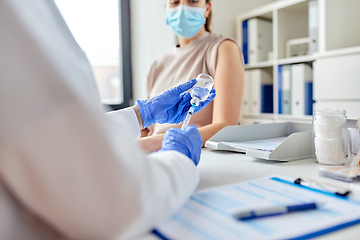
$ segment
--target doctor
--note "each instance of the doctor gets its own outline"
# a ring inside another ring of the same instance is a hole
[[[194,80],[174,88],[148,100],[138,101],[135,107],[103,115],[91,69],[85,56],[74,40],[53,2],[48,0],[0,0],[0,221],[0,240],[85,239],[115,239],[132,238],[151,229],[166,219],[183,205],[198,184],[199,176],[196,167],[199,160],[202,143],[198,130],[192,126],[183,131],[171,128],[165,135],[161,151],[148,155],[141,152],[134,141],[140,134],[140,129],[155,123],[178,123],[183,120],[189,105],[189,93],[182,93],[196,84]],[[204,107],[216,96],[213,92],[207,101],[199,107],[197,111]]]

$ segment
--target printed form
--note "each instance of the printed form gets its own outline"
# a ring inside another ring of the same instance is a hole
[[[283,176],[277,175],[240,183],[199,191],[194,194],[180,211],[156,229],[163,237],[171,239],[223,239],[304,239],[324,234],[348,226],[360,223],[360,200],[343,198],[329,193],[294,184],[292,179]],[[235,219],[231,214],[240,210],[256,209],[261,207],[291,205],[317,201],[325,204],[318,209],[244,221]]]
[[[280,137],[278,138],[266,139],[250,141],[240,142],[219,142],[223,144],[242,151],[245,153],[247,149],[256,149],[271,152],[277,148],[287,137]]]

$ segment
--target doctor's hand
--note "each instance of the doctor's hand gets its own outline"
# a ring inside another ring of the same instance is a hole
[[[191,96],[189,92],[185,92],[193,87],[196,82],[196,78],[183,84],[179,85],[164,92],[154,97],[147,100],[138,100],[135,102],[138,106],[143,120],[143,128],[146,128],[150,126],[154,123],[164,123],[177,124],[183,122],[191,106],[190,99],[191,101]],[[197,112],[208,105],[216,96],[214,89],[212,89],[209,96],[206,100],[201,102],[199,106],[195,107],[195,112]]]
[[[174,150],[184,154],[190,158],[194,163],[197,166],[200,160],[201,150],[203,143],[202,139],[198,130],[196,126],[190,125],[184,130],[173,128],[167,130],[163,138],[162,149],[158,151]]]

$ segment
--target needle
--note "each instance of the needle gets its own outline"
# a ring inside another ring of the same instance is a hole
[[[189,110],[187,115],[185,119],[181,128],[181,130],[185,130],[185,129],[188,125],[192,116],[194,112],[195,107],[195,103],[194,103]]]

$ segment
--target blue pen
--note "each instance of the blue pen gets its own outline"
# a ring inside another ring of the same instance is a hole
[[[323,203],[313,202],[309,202],[311,203],[297,204],[299,205],[281,206],[273,206],[265,208],[261,208],[253,210],[245,210],[239,211],[233,214],[234,217],[239,220],[248,220],[272,216],[281,215],[293,212],[300,211],[304,211],[309,210],[316,209],[320,206],[324,204]]]

